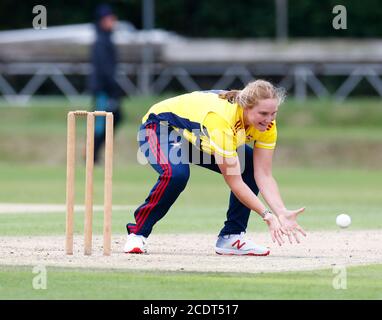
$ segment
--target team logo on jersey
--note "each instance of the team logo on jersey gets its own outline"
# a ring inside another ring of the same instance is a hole
[[[241,120],[239,120],[235,123],[234,127],[235,133],[239,130],[241,129]]]

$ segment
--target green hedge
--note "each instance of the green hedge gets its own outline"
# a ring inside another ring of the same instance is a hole
[[[275,36],[275,0],[246,0],[234,1],[212,0],[155,0],[156,13],[155,22],[156,27],[174,31],[185,36],[196,37],[233,37],[240,38],[263,37],[271,38]],[[382,5],[380,0],[323,0],[319,1],[307,0],[289,0],[289,37],[382,37],[382,28],[378,27],[382,18]],[[97,3],[106,1],[84,0],[80,2],[72,0],[64,1],[38,1],[38,3],[46,6],[48,13],[48,26],[75,23],[83,23],[92,21],[94,8]],[[33,16],[32,9],[36,2],[29,0],[25,0],[22,5],[16,1],[5,0],[0,2],[0,30],[31,27]],[[120,19],[131,21],[137,28],[141,28],[142,16],[141,12],[142,0],[115,0],[110,2]],[[334,16],[332,12],[333,7],[339,4],[346,5],[348,17],[348,30],[333,30],[332,25],[332,20]]]

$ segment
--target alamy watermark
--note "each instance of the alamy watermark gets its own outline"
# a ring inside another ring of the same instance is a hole
[[[45,6],[41,5],[37,5],[33,7],[32,12],[34,14],[36,14],[34,18],[33,17],[32,25],[34,29],[39,30],[43,29],[47,29],[47,10]]]
[[[200,129],[194,129],[191,131],[181,132],[171,129],[165,125],[161,125],[157,128],[146,127],[145,129],[140,129],[137,136],[137,140],[140,146],[137,152],[137,162],[145,166],[148,163],[161,166],[170,163],[175,165],[180,164],[184,164],[209,165],[214,164],[219,165],[225,162],[228,175],[233,175],[242,174],[245,169],[245,145],[241,146],[233,151],[225,151],[222,146],[233,146],[237,144],[236,137],[232,136],[226,135],[220,129],[206,134]],[[211,137],[215,137],[215,140],[219,141],[219,146]],[[237,166],[237,157],[241,166]],[[185,136],[189,137],[186,140]]]
[[[38,266],[33,267],[32,273],[37,275],[33,277],[32,284],[33,289],[38,290],[46,290],[47,288],[47,270],[45,266],[41,265],[36,265]]]
[[[345,6],[341,5],[337,5],[333,7],[332,13],[337,15],[333,18],[332,25],[335,30],[345,29],[344,30],[348,29],[347,28],[347,11]]]
[[[333,274],[335,274],[335,277],[333,278],[332,285],[334,289],[339,290],[346,290],[347,288],[347,270],[345,266],[336,266],[334,267],[333,268]]]

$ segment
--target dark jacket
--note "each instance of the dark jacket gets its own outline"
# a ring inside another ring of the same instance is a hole
[[[92,93],[95,94],[102,91],[112,97],[118,97],[119,89],[115,79],[117,64],[117,57],[116,48],[111,39],[112,33],[102,30],[97,21],[96,26],[96,40],[91,49],[91,58],[92,70],[89,81],[89,88]]]

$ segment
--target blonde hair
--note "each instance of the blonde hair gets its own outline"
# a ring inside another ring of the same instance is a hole
[[[276,87],[268,81],[262,80],[257,80],[247,84],[242,90],[232,90],[221,93],[219,95],[220,98],[225,99],[233,103],[237,103],[243,108],[253,108],[260,100],[269,99],[276,99],[279,105],[284,101],[286,96],[286,92],[284,88],[280,88]]]

